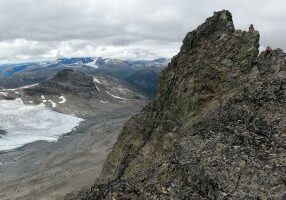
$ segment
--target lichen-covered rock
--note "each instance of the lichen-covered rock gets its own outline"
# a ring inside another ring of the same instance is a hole
[[[83,191],[74,196],[67,198],[74,199],[175,199],[286,199],[286,67],[284,51],[278,49],[273,51],[272,55],[268,55],[263,51],[258,57],[259,35],[258,31],[250,32],[235,30],[233,24],[231,14],[226,10],[216,13],[196,30],[187,34],[179,54],[174,57],[168,67],[162,72],[159,82],[157,98],[130,120],[125,126],[106,162],[98,183],[87,191]]]

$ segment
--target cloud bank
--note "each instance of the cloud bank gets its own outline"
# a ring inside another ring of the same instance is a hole
[[[215,1],[205,0],[196,1],[192,0],[82,0],[47,0],[43,1],[35,0],[0,0],[0,60],[8,60],[38,58],[51,58],[77,56],[96,56],[139,59],[143,58],[150,59],[158,57],[171,57],[177,52],[186,33],[194,29],[215,11],[225,9],[232,11],[236,28],[247,29],[251,22],[261,32],[261,46],[269,45],[286,49],[286,40],[284,36],[286,29],[284,25],[286,15],[284,11],[286,0],[259,1],[239,0],[219,0]]]

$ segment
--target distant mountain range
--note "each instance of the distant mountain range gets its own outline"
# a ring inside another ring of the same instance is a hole
[[[87,57],[81,57],[79,58],[61,58],[56,60],[40,61],[20,62],[16,63],[10,62],[0,64],[0,87],[7,88],[14,88],[37,83],[45,79],[54,76],[59,71],[66,68],[73,68],[92,75],[108,75],[125,81],[133,86],[146,95],[151,97],[156,94],[156,82],[159,74],[164,67],[166,67],[169,60],[165,58],[160,58],[153,60],[126,60],[112,59],[97,57],[99,58]]]

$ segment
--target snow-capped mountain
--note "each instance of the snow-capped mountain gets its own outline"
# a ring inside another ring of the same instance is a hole
[[[142,92],[152,97],[156,92],[156,79],[161,70],[166,66],[169,61],[170,60],[162,58],[154,60],[125,60],[102,58],[82,57],[84,58],[63,58],[55,60],[36,61],[15,63],[7,62],[0,64],[0,87],[9,88],[14,88],[37,83],[45,79],[53,76],[60,70],[67,68],[73,68],[92,75],[100,74],[107,75],[126,81],[131,84],[137,83],[134,86]],[[134,80],[136,77],[138,71],[141,75],[143,72],[147,73],[151,71],[154,72],[156,77],[154,82],[154,79],[139,81]]]

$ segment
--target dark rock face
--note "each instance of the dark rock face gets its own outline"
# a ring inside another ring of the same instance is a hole
[[[149,69],[144,69],[137,71],[125,79],[126,81],[127,82],[134,86],[149,96],[152,97],[156,95],[157,87],[157,83],[159,75],[158,76],[159,72]]]
[[[98,184],[87,190],[66,198],[73,199],[189,199],[286,199],[286,193],[286,82],[286,71],[285,54],[281,49],[274,50],[271,57],[262,52],[258,57],[259,35],[258,31],[250,32],[235,30],[233,24],[231,14],[227,11],[217,12],[196,30],[187,34],[179,54],[174,57],[168,67],[162,72],[159,82],[158,93],[154,101],[145,107],[142,111],[127,122],[105,164]]]
[[[94,83],[93,78],[92,76],[83,73],[72,69],[65,69],[63,70],[58,72],[53,78],[40,82],[39,85],[32,88],[28,88],[24,90],[26,94],[31,95],[31,96],[40,94],[49,95],[59,95],[63,93],[71,93],[80,95],[86,97],[91,97],[91,94],[97,93],[99,92]]]

